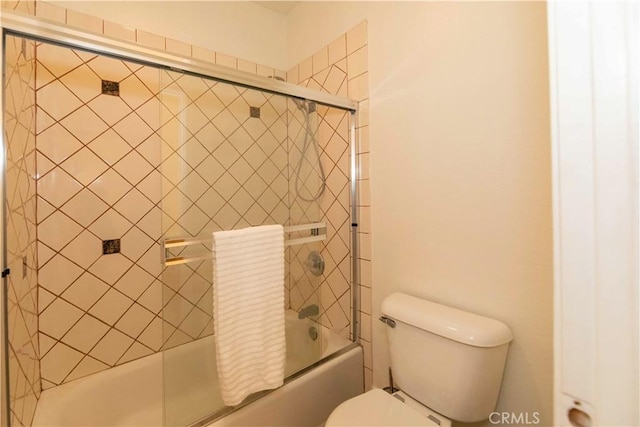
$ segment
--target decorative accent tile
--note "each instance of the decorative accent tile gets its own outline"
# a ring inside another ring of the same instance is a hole
[[[120,94],[120,90],[119,83],[114,81],[102,80],[101,85],[101,93],[105,95],[115,96],[119,96]]]
[[[255,118],[260,118],[260,108],[258,107],[250,107],[250,117]]]
[[[120,239],[113,239],[111,240],[103,240],[102,243],[102,251],[103,255],[107,255],[111,254],[120,253]]]

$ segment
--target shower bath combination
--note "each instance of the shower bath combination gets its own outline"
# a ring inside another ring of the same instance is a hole
[[[350,199],[328,181],[322,161],[335,163],[330,170],[354,179],[350,165],[341,162],[354,144],[353,125],[324,136],[317,131],[331,113],[333,120],[354,122],[356,105],[350,101],[287,84],[272,86],[267,78],[249,78],[238,71],[206,78],[203,64],[189,71],[190,60],[106,47],[103,56],[99,41],[88,46],[70,36],[61,44],[21,36],[30,32],[16,21],[14,33],[5,33],[5,129],[18,124],[20,132],[6,132],[6,218],[5,223],[8,301],[7,338],[8,367],[24,390],[18,393],[14,383],[6,403],[14,425],[117,424],[121,421],[86,418],[111,413],[125,424],[156,425],[164,410],[163,425],[184,426],[218,418],[231,411],[219,399],[212,335],[212,261],[197,256],[211,248],[199,241],[216,231],[266,224],[282,224],[291,228],[290,239],[300,243],[287,248],[285,288],[288,349],[286,375],[293,376],[322,360],[356,349],[351,363],[362,357],[354,343],[356,319],[349,307],[353,298],[350,265],[323,262],[332,252],[322,239],[351,242]],[[119,399],[102,398],[108,390],[134,390],[136,383],[161,384],[163,393],[146,392],[150,402],[142,420],[134,421],[138,408],[107,405]],[[334,296],[326,277],[339,268],[345,281],[335,288],[344,292]],[[319,298],[339,309],[330,318]],[[158,263],[162,250],[170,251],[172,262]],[[119,250],[102,251],[108,241],[119,241]],[[327,208],[341,205],[340,215],[327,215]],[[205,373],[188,371],[185,366],[206,366]],[[355,242],[350,245],[352,259],[357,259]],[[81,412],[77,407],[91,407],[96,410]],[[166,244],[189,240],[189,245]],[[108,85],[119,90],[102,91]],[[333,331],[352,331],[344,336]]]

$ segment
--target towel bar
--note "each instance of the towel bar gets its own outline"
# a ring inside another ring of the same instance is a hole
[[[213,253],[210,252],[211,244],[211,237],[186,237],[182,238],[176,238],[166,239],[162,240],[161,263],[167,266],[171,266],[209,259],[213,258]],[[301,225],[285,226],[284,229],[285,234],[289,233],[309,231],[309,236],[287,239],[284,243],[285,247],[325,240],[326,238],[326,223],[310,223]],[[209,252],[204,253],[191,256],[172,256],[169,253],[170,249],[175,248],[185,247],[199,244],[208,247]]]

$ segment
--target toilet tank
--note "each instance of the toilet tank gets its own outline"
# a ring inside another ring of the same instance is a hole
[[[499,321],[401,293],[393,293],[382,302],[382,314],[393,322],[387,321],[391,366],[395,385],[413,398],[433,410],[453,420],[464,422],[475,422],[487,419],[496,406],[501,384],[509,343],[514,337],[506,325]]]

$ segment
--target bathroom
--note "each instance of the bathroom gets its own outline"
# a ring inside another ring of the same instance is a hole
[[[139,45],[264,77],[272,76],[358,102],[355,117],[347,110],[335,109],[336,125],[328,119],[344,145],[325,153],[337,153],[326,173],[330,196],[306,223],[334,222],[326,229],[341,239],[323,247],[325,260],[336,269],[342,280],[329,284],[336,277],[326,274],[328,293],[289,289],[291,305],[297,310],[317,304],[320,324],[326,324],[340,336],[349,338],[356,319],[363,360],[362,389],[387,387],[389,364],[385,325],[378,321],[383,300],[393,292],[403,292],[500,320],[510,327],[515,340],[511,343],[496,411],[539,415],[539,425],[553,426],[554,364],[554,245],[551,126],[547,5],[543,2],[177,2],[24,1],[2,3],[4,8]],[[29,425],[38,400],[30,397],[21,402],[20,415],[12,413],[13,425]],[[345,184],[355,176],[358,226],[353,243],[349,221],[351,196]],[[194,339],[207,335],[210,313],[201,307],[197,333],[185,333]],[[354,131],[358,141],[354,158],[357,174],[349,174],[348,151]],[[42,379],[32,371],[27,377],[35,396]],[[291,102],[280,105],[277,99],[270,104],[294,114],[301,113]],[[357,288],[346,289],[350,274],[358,274]],[[181,343],[179,336],[158,326],[158,330]],[[306,252],[288,268],[303,264]],[[127,238],[123,235],[122,252],[127,250]],[[46,357],[33,363],[46,367]],[[35,121],[46,117],[37,110]],[[336,166],[343,176],[331,175]],[[48,101],[37,95],[38,104]]]

